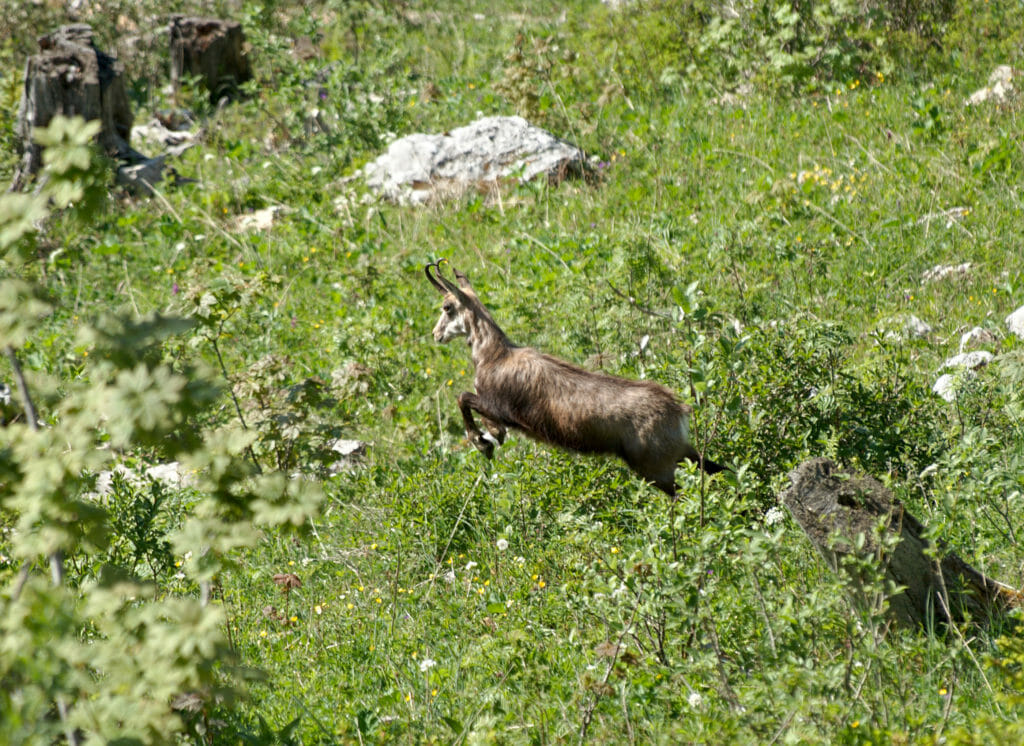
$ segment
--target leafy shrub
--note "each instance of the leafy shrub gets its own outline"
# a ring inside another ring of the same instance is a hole
[[[163,345],[168,338],[192,330],[192,321],[156,316],[134,320],[111,315],[80,327],[78,347],[84,360],[80,375],[48,399],[46,411],[35,409],[31,371],[22,371],[19,352],[30,347],[52,305],[35,284],[9,278],[0,281],[0,339],[24,408],[24,417],[0,428],[0,505],[7,528],[0,543],[0,578],[6,585],[0,600],[0,741],[15,742],[93,739],[168,744],[191,725],[183,710],[204,712],[218,703],[225,705],[245,689],[224,631],[225,615],[212,601],[212,582],[230,563],[230,552],[257,540],[256,526],[300,526],[320,503],[316,486],[273,473],[256,477],[241,455],[252,439],[248,435],[199,427],[200,415],[217,403],[218,390],[197,365],[165,360]],[[184,470],[195,476],[196,496],[193,511],[167,522],[162,491],[136,492],[115,477],[112,496],[101,498],[93,492],[99,471],[129,457],[182,460]],[[52,169],[36,212],[41,219],[49,213],[48,196],[58,207],[83,198],[82,174],[91,174],[90,142],[96,126],[57,117],[44,137],[50,142],[43,159]],[[201,597],[167,595],[172,555],[186,577],[201,588]],[[19,247],[36,226],[20,224],[0,234],[9,263],[26,254]],[[23,195],[0,197],[0,215],[8,215]],[[84,200],[82,210],[95,211],[95,203]]]
[[[656,0],[625,4],[621,9],[605,11],[589,29],[592,49],[598,50],[599,65],[622,76],[628,85],[644,88],[682,83],[721,92],[753,81],[770,89],[818,87],[831,81],[865,80],[879,71],[889,72],[898,56],[922,51],[938,41],[954,11],[952,0],[909,3],[896,0],[819,2],[798,0],[780,3],[758,1],[724,4],[700,0]]]
[[[766,488],[804,458],[826,452],[841,462],[857,464],[871,474],[890,473],[915,474],[932,462],[942,445],[939,434],[935,398],[907,372],[897,350],[890,351],[881,361],[859,370],[850,369],[852,339],[839,325],[798,320],[750,330],[744,344],[735,350],[735,389],[744,401],[742,415],[733,419],[729,446]],[[766,491],[761,498],[770,503],[773,498]]]

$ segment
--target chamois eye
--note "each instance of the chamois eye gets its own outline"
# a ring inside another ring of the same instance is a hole
[[[447,315],[452,315],[455,309],[453,304],[449,302],[443,305],[443,310]]]

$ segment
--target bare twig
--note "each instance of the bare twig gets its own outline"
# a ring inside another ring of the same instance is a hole
[[[788,729],[799,709],[799,706],[790,711],[789,713],[780,725],[771,741],[769,742],[768,746],[772,746],[773,744],[777,743],[779,739]]]
[[[5,352],[21,394],[26,417],[31,430],[38,431],[39,427],[37,411],[34,404],[15,350],[12,345],[6,345]],[[57,694],[56,699],[57,709],[65,729],[65,736],[69,746],[79,746],[80,740],[77,731],[68,721],[68,707],[63,694]],[[62,585],[64,580],[63,551],[58,549],[49,556],[52,583],[56,586]],[[14,595],[15,599],[19,596],[29,575],[27,562],[21,568]]]
[[[622,642],[631,629],[640,605],[640,595],[638,594],[636,602],[633,607],[630,618],[618,638],[613,655],[601,683],[601,688],[605,688],[622,649]],[[594,712],[601,695],[595,691],[584,713],[578,740],[581,746],[586,740],[587,732],[592,721]]]
[[[524,238],[540,247],[544,250],[560,263],[561,263],[564,269],[572,271],[563,259],[554,252],[551,248],[535,237],[525,232],[520,233]]]
[[[10,344],[5,347],[5,353],[9,361],[14,376],[22,397],[22,401],[29,427],[33,430],[39,430],[37,411],[33,402],[20,365],[16,352]]]
[[[644,306],[638,303],[635,298],[624,293],[615,287],[611,282],[606,280],[606,282],[611,290],[618,296],[640,311],[653,317],[670,320],[674,320],[671,315],[663,312],[659,312]]]
[[[454,536],[460,525],[466,510],[468,504],[475,494],[476,491],[485,474],[481,473],[477,478],[472,487],[468,493],[444,548],[439,557],[446,556],[453,540]],[[435,578],[442,565],[439,560],[435,566],[435,570],[433,574]],[[433,589],[433,578],[427,593],[428,598]]]
[[[238,418],[244,430],[249,430],[245,420],[231,380],[222,357],[217,340],[220,335],[223,328],[223,322],[218,329],[216,337],[211,339],[211,343],[221,369],[222,374],[227,382],[229,389],[229,393],[234,404]],[[258,474],[263,474],[262,469],[254,452],[251,445],[247,445],[246,451]]]
[[[729,703],[733,710],[739,711],[741,708],[738,698],[729,683],[724,664],[724,656],[721,650],[717,634],[713,620],[705,619],[705,627],[708,633],[716,656],[717,668],[721,684],[721,693],[724,699]]]
[[[716,153],[739,156],[747,158],[757,163],[769,171],[774,174],[775,171],[773,167],[765,161],[758,157],[746,152],[723,148],[712,148],[712,152]]]
[[[805,206],[811,209],[824,217],[851,235],[861,240],[863,244],[873,251],[875,250],[873,243],[864,235],[858,232],[841,221],[822,208],[812,202],[807,202]]]
[[[765,623],[765,627],[770,647],[772,651],[773,655],[777,655],[777,649],[770,618],[768,614],[766,605],[758,579],[755,571],[752,567],[750,572],[754,588]]]

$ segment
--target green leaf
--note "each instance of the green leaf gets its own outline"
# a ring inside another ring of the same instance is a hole
[[[10,346],[14,348],[21,348],[35,331],[40,320],[52,312],[52,305],[41,288],[21,280],[13,279],[0,280],[0,347]]]
[[[91,143],[101,130],[102,124],[100,120],[87,121],[79,115],[68,117],[57,114],[46,128],[36,128],[33,134],[33,140],[45,148],[67,144],[71,146],[82,146]]]
[[[47,202],[46,198],[42,196],[13,193],[0,196],[0,251],[4,251],[28,234],[36,231],[35,224],[48,216]]]

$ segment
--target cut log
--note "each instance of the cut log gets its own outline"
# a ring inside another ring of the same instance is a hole
[[[841,470],[829,459],[819,458],[804,462],[789,474],[791,483],[779,497],[816,548],[834,570],[848,574],[856,600],[864,601],[859,592],[863,579],[855,568],[864,561],[879,562],[887,578],[903,589],[889,598],[888,611],[891,618],[904,625],[929,628],[935,625],[968,620],[983,627],[1012,608],[1024,606],[1024,593],[990,578],[969,565],[953,552],[932,546],[923,536],[923,526],[874,478]]]
[[[129,143],[133,117],[125,85],[123,66],[119,61],[94,47],[92,28],[84,23],[59,27],[56,31],[39,38],[40,53],[29,58],[25,69],[24,90],[15,127],[22,151],[22,159],[15,173],[11,189],[20,190],[42,165],[42,148],[33,141],[34,129],[47,127],[55,115],[73,116],[78,114],[88,121],[100,120],[102,125],[98,138],[99,145],[108,156],[130,160],[133,156]]]
[[[251,68],[246,52],[244,35],[241,25],[234,21],[176,15],[172,15],[170,21],[171,78],[176,89],[184,76],[200,76],[209,92],[211,102],[216,103],[223,96],[234,97],[237,93],[239,85],[252,78]]]

